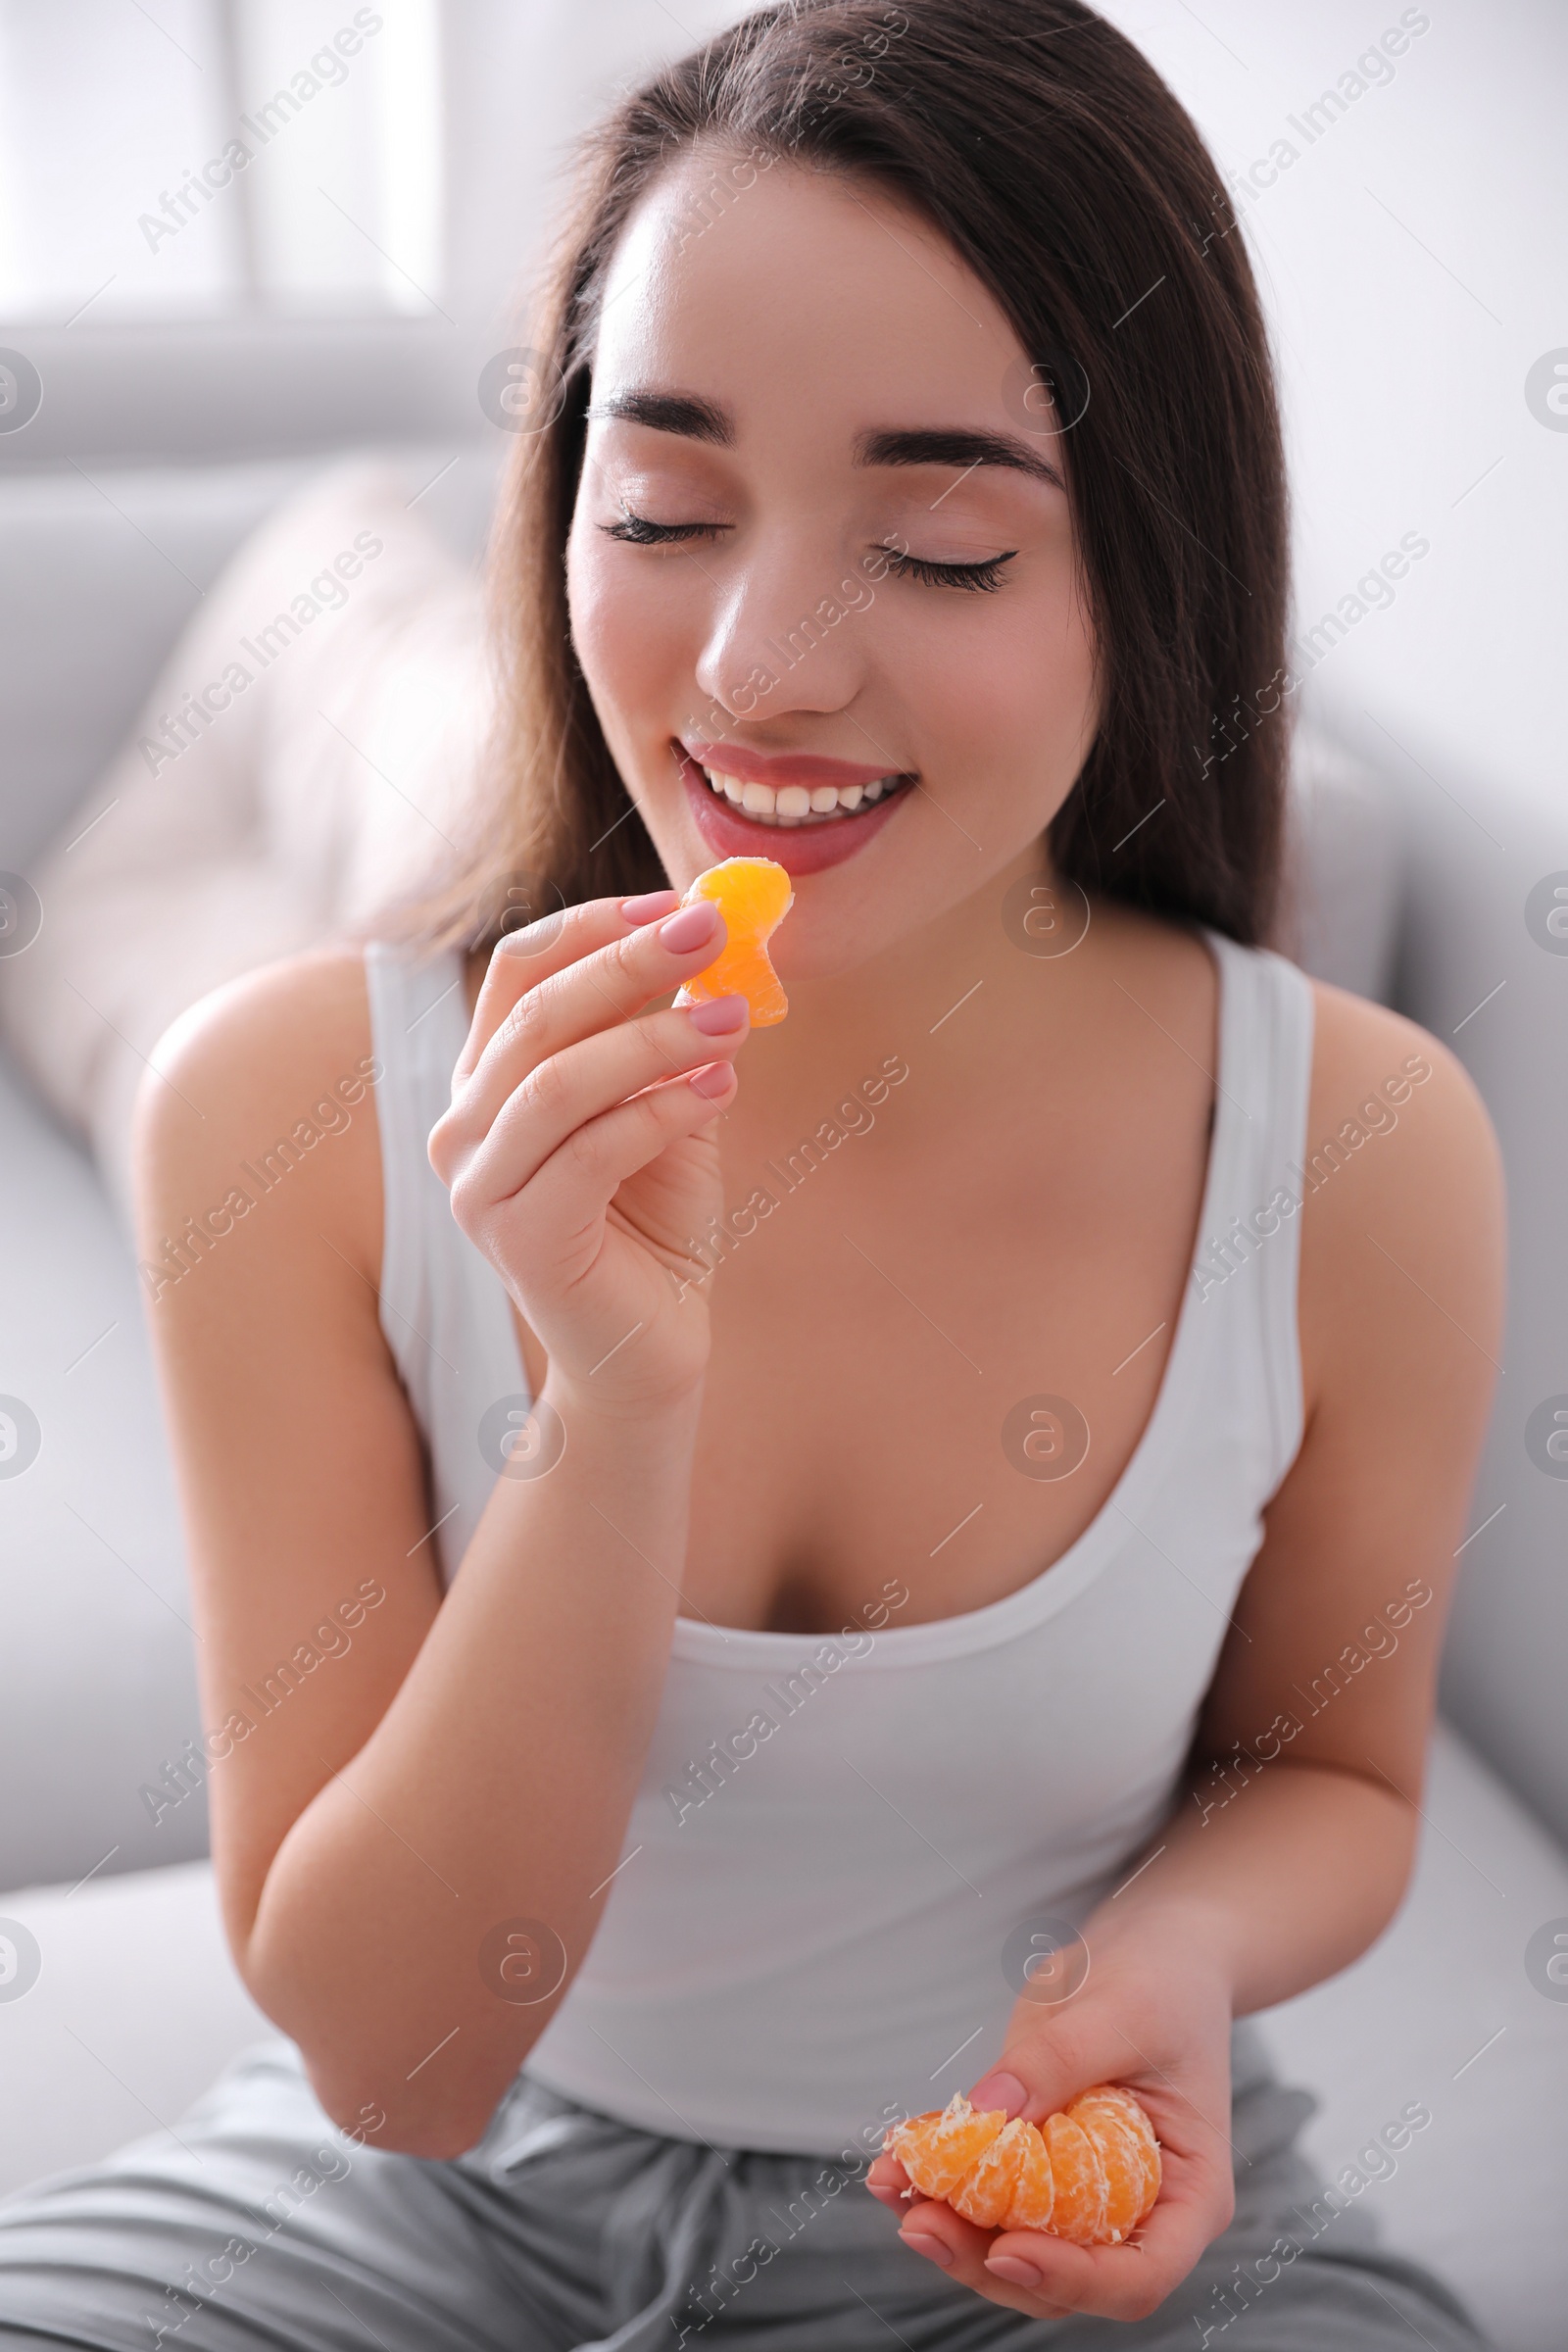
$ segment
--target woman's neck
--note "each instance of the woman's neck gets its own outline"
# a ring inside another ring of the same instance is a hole
[[[1026,1037],[1032,1054],[1049,1053],[1053,1030],[1066,1040],[1081,1034],[1086,1005],[1105,985],[1089,906],[1078,887],[1055,881],[1043,844],[1035,844],[957,905],[849,971],[825,977],[788,978],[789,1017],[750,1039],[741,1066],[742,1096],[760,1119],[775,1111],[796,1120],[816,1102],[890,1055],[918,1055],[932,1073],[941,1070],[943,1106],[951,1110],[955,1092],[973,1101],[992,1076],[1009,1066]]]

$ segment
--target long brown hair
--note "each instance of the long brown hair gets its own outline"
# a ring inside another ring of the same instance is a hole
[[[493,538],[502,714],[494,766],[457,865],[443,884],[378,926],[435,944],[486,948],[517,919],[591,897],[662,887],[668,878],[604,741],[568,634],[564,557],[583,458],[589,374],[606,270],[632,207],[674,159],[700,145],[715,157],[714,202],[745,179],[731,158],[837,169],[875,180],[937,227],[996,297],[1029,360],[1008,399],[1026,425],[1033,383],[1049,385],[1062,426],[1082,574],[1099,644],[1102,719],[1078,779],[1048,832],[1055,871],[1085,887],[1257,944],[1271,935],[1279,892],[1286,769],[1287,506],[1278,414],[1263,319],[1236,219],[1195,124],[1138,49],[1079,0],[785,0],[750,15],[628,95],[582,146],[579,186],[537,308],[531,359],[539,429],[518,435]]]

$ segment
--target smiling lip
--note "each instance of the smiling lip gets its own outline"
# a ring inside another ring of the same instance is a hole
[[[683,788],[699,834],[717,859],[739,856],[765,857],[782,865],[791,875],[807,875],[843,862],[863,848],[910,795],[907,787],[902,788],[862,810],[841,814],[824,823],[789,827],[760,822],[716,796],[706,781],[702,766],[677,743]],[[745,755],[754,772],[743,780],[773,783],[775,789],[789,782],[849,784],[887,775],[887,768],[870,770],[848,763],[801,756],[767,763],[771,771],[765,778],[755,771],[762,756]],[[721,755],[725,761],[742,757],[736,750],[725,749]],[[809,778],[798,771],[809,767],[818,771]],[[780,772],[784,767],[795,767],[795,775]]]
[[[848,786],[876,782],[894,772],[886,763],[878,766],[806,754],[767,755],[733,745],[693,740],[682,745],[688,757],[707,768],[734,776],[743,783],[753,781],[778,788],[791,784]]]

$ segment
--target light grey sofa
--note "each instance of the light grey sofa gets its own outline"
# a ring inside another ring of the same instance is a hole
[[[1360,743],[1340,719],[1349,757],[1319,747],[1298,777],[1301,961],[1317,973],[1398,1005],[1462,1054],[1486,1095],[1508,1160],[1512,1301],[1496,1414],[1469,1523],[1416,1880],[1399,1920],[1361,1963],[1263,2020],[1282,2066],[1320,2098],[1307,2144],[1347,2196],[1381,2212],[1393,2242],[1439,2266],[1468,2295],[1505,2352],[1559,2347],[1568,2301],[1568,1964],[1548,1967],[1558,1931],[1568,1955],[1567,1468],[1544,1444],[1555,1400],[1568,1412],[1568,1236],[1561,1205],[1568,1143],[1568,945],[1545,920],[1555,875],[1568,887],[1568,811],[1520,785],[1504,800],[1417,766],[1363,719]],[[163,1776],[198,1724],[182,1545],[129,1249],[88,1159],[0,1057],[0,1399],[19,1396],[39,1416],[47,1441],[24,1474],[0,1477],[0,2191],[168,2127],[233,2050],[270,2030],[236,1982],[217,1923],[200,1788],[154,1820],[138,1789]],[[0,481],[0,868],[23,873],[69,825],[196,600],[240,539],[308,469],[291,465]],[[1356,2158],[1404,2107],[1420,2101],[1434,2120],[1398,2158]],[[455,544],[475,544],[483,505],[460,467],[443,521]],[[6,1936],[40,1971],[24,1994],[6,1972]]]

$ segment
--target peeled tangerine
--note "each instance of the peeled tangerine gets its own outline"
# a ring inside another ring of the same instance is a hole
[[[748,999],[753,1026],[773,1025],[785,1019],[788,1000],[764,947],[794,901],[787,870],[773,859],[735,856],[700,873],[682,897],[683,906],[710,899],[718,905],[726,922],[726,943],[715,961],[681,987],[673,1001],[676,1007],[700,1004],[737,992]]]
[[[884,2149],[899,2158],[915,2188],[928,2197],[942,2200],[981,2228],[1046,2231],[1080,2244],[1119,2244],[1153,2206],[1162,2178],[1159,2148],[1149,2115],[1129,2090],[1103,2083],[1086,2091],[1039,2125],[1005,2118],[1004,2111],[976,2111],[963,2093],[956,2093],[945,2111],[931,2111],[895,2126],[884,2135]]]

